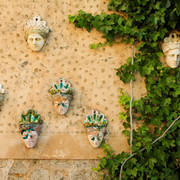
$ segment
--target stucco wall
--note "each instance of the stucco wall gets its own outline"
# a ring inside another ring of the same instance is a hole
[[[98,174],[94,172],[92,172],[92,167],[94,167],[97,165],[98,161],[92,160],[84,160],[80,161],[78,160],[74,161],[70,160],[6,160],[2,161],[1,159],[0,164],[0,180],[93,180],[98,179]]]
[[[75,28],[74,25],[69,23],[68,18],[68,14],[76,14],[81,9],[94,14],[100,13],[103,11],[107,12],[107,8],[108,0],[93,1],[85,0],[0,0],[0,81],[6,91],[4,104],[0,113],[0,145],[1,149],[0,154],[0,159],[15,159],[13,160],[1,160],[1,169],[0,173],[1,177],[12,179],[35,179],[35,174],[40,178],[41,174],[47,174],[46,178],[55,179],[62,177],[73,179],[84,179],[95,179],[95,174],[91,175],[91,167],[98,162],[84,159],[97,159],[97,156],[103,156],[103,150],[94,148],[89,144],[86,133],[86,129],[83,125],[86,115],[91,113],[91,109],[97,109],[104,113],[109,121],[106,133],[105,139],[116,152],[127,151],[129,149],[125,138],[122,134],[122,122],[119,118],[119,112],[123,110],[119,105],[120,88],[124,88],[125,92],[130,92],[129,84],[123,84],[116,75],[115,69],[122,65],[131,54],[131,46],[122,44],[111,47],[105,47],[95,50],[89,49],[89,44],[93,43],[104,42],[101,34],[94,30],[90,33],[84,30]],[[22,138],[18,131],[18,123],[22,113],[26,113],[29,108],[34,108],[42,117],[44,122],[41,134],[36,147],[30,150],[25,147],[23,143]],[[27,20],[32,19],[35,15],[39,15],[42,19],[46,21],[48,26],[51,30],[50,34],[43,48],[40,52],[32,52],[24,38],[24,30]],[[47,92],[54,82],[55,82],[61,77],[63,77],[72,83],[74,90],[74,99],[71,103],[70,109],[66,116],[62,116],[58,115],[53,106],[53,97]],[[134,98],[138,99],[146,92],[143,79],[138,75],[134,85]],[[26,160],[28,159],[50,159],[48,160]],[[3,171],[8,168],[9,175]],[[16,159],[27,159],[25,160],[14,160]],[[28,169],[31,165],[32,169]]]

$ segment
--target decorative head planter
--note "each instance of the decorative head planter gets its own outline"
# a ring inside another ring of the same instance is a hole
[[[87,129],[88,139],[91,145],[94,147],[98,148],[101,144],[104,137],[106,127],[108,123],[108,121],[109,120],[105,119],[104,114],[101,113],[95,110],[92,110],[92,114],[86,116],[86,120],[84,121],[84,125],[85,125]]]
[[[165,53],[166,59],[166,63],[172,68],[177,68],[179,66],[180,62],[180,39],[177,35],[176,33],[171,33],[169,36],[164,39],[164,43],[162,44],[162,48],[164,55]]]
[[[36,114],[34,110],[30,109],[31,110],[28,110],[27,114],[24,115],[23,113],[21,116],[21,121],[19,123],[19,129],[22,135],[23,135],[23,139],[25,144],[27,148],[32,148],[36,145],[38,138],[38,134],[39,136],[42,126],[43,120],[41,120],[41,118],[39,114]]]
[[[0,109],[1,111],[1,107],[3,104],[5,94],[5,90],[3,88],[1,83],[0,86]]]
[[[48,36],[50,30],[48,26],[46,26],[46,22],[45,21],[41,21],[41,17],[39,16],[34,16],[33,20],[28,20],[27,22],[27,26],[24,27],[25,33],[25,38],[27,42],[32,50],[33,51],[40,51],[42,48],[44,44],[46,39]]]
[[[57,112],[62,115],[66,114],[69,108],[71,100],[73,99],[73,90],[71,86],[71,83],[67,81],[63,78],[60,78],[59,82],[57,83],[58,84],[54,83],[52,88],[48,91],[53,95],[54,99],[54,105]]]

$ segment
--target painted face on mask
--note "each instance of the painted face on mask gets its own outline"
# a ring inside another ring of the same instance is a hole
[[[33,52],[34,51],[40,51],[42,48],[45,42],[42,36],[38,34],[34,33],[33,33],[29,35],[27,41],[29,45]]]
[[[25,144],[27,148],[32,148],[36,145],[38,138],[38,133],[36,131],[28,129],[29,130],[24,131],[23,134],[23,139]]]
[[[169,67],[170,66],[172,68],[177,68],[179,66],[180,62],[180,49],[173,49],[175,50],[170,50],[166,55],[166,61]]]
[[[93,130],[88,128],[87,130],[88,132],[88,139],[91,145],[94,147],[98,148],[101,144],[104,137],[104,132],[105,132],[103,128],[99,130],[100,129],[95,129]]]
[[[70,102],[70,101],[62,96],[58,96],[58,98],[57,96],[54,102],[54,105],[57,112],[62,115],[66,114],[69,108]]]

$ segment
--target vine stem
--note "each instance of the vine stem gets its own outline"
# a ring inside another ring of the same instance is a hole
[[[164,132],[161,136],[154,140],[151,144],[152,145],[158,141],[162,138],[164,137],[164,136],[175,123],[177,121],[180,119],[180,116],[176,118],[171,124]],[[126,159],[121,166],[119,180],[121,180],[122,176],[123,168],[126,162],[134,156],[138,154],[136,153],[134,153]],[[142,152],[146,149],[144,148],[140,150]]]
[[[133,95],[133,91],[132,80],[131,78],[130,85],[131,93],[130,108],[130,125],[131,129],[130,138],[130,147],[132,147],[133,143],[133,124],[132,109]],[[132,45],[132,60],[131,64],[134,65],[134,42]],[[131,155],[132,154],[132,150],[130,150]],[[132,71],[131,74],[133,73]]]

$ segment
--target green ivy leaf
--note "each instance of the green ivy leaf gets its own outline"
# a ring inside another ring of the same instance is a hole
[[[166,98],[165,100],[164,98],[163,105],[163,106],[167,106],[171,104],[171,99],[170,98]]]
[[[119,119],[121,119],[125,121],[126,119],[127,121],[127,114],[123,112],[119,113],[120,115]]]
[[[138,142],[134,145],[137,147],[141,147],[141,143],[139,142]]]
[[[104,158],[101,158],[100,160],[101,168],[104,168],[106,166],[107,162],[108,161]]]
[[[180,1],[176,0],[175,2],[176,8],[176,12],[179,17],[180,15]]]
[[[143,46],[147,43],[144,42],[142,43],[141,44],[137,46],[137,50],[139,50],[143,47],[145,47]]]
[[[69,21],[72,23],[74,23],[77,17],[77,16],[68,15]]]
[[[157,163],[157,159],[155,158],[150,158],[148,161],[148,162],[150,169],[153,169],[154,168],[154,164]]]
[[[138,170],[135,166],[131,172],[131,173],[135,178],[137,175]]]
[[[150,65],[151,66],[147,66],[143,67],[144,72],[148,75],[154,70],[154,67]]]
[[[170,0],[162,0],[162,7],[169,8],[171,4]]]
[[[156,52],[156,54],[158,57],[162,57],[163,55],[163,53],[161,52]]]
[[[122,132],[125,136],[129,136],[130,134],[131,133],[127,130],[123,130]]]
[[[145,147],[147,151],[148,154],[151,150],[152,148],[152,145],[146,144]]]

